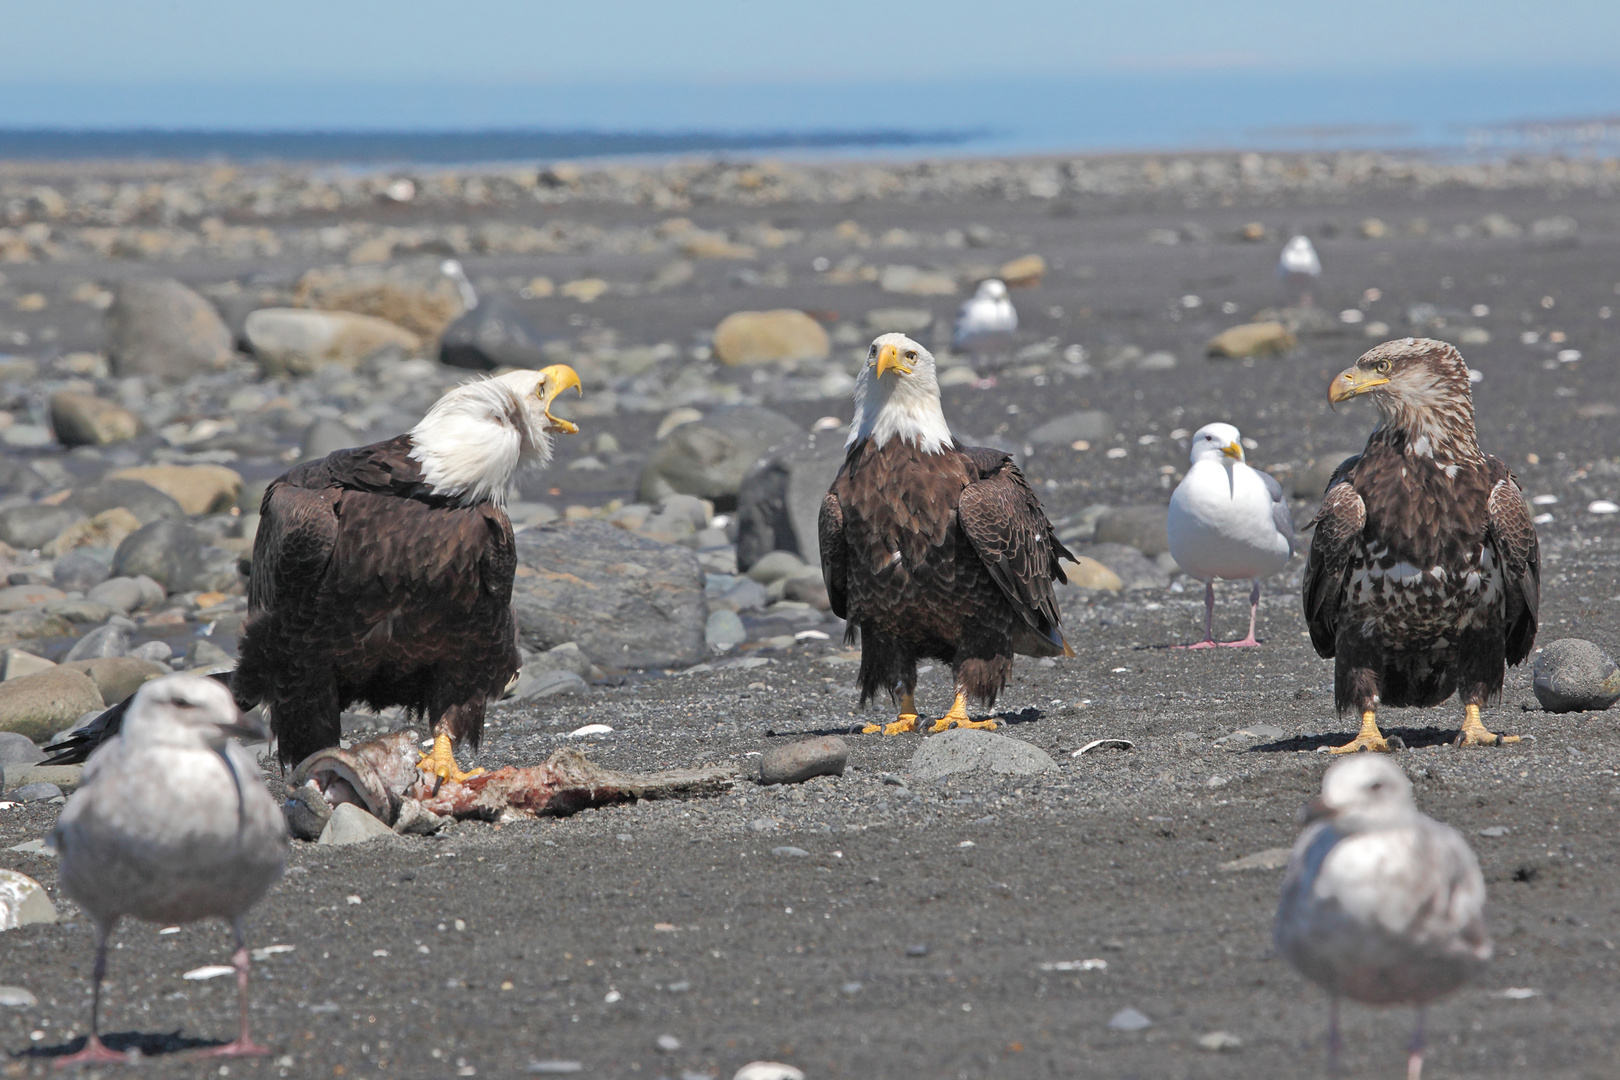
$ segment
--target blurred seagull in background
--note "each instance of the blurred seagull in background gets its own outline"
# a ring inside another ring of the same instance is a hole
[[[1240,433],[1232,424],[1212,423],[1194,433],[1190,455],[1191,468],[1173,494],[1166,522],[1171,555],[1189,575],[1205,582],[1206,630],[1204,640],[1184,648],[1208,648],[1218,644],[1237,647],[1258,646],[1255,631],[1262,578],[1282,570],[1294,553],[1294,531],[1286,499],[1277,479],[1246,464]],[[1252,580],[1250,625],[1247,637],[1237,641],[1215,643],[1212,634],[1215,579]]]
[[[1483,969],[1493,950],[1485,920],[1485,885],[1477,859],[1460,832],[1421,814],[1414,803],[1411,781],[1389,757],[1360,753],[1334,763],[1324,774],[1321,794],[1301,812],[1306,828],[1295,842],[1281,891],[1275,930],[1276,947],[1294,968],[1330,994],[1329,1073],[1337,1076],[1339,997],[1374,1005],[1414,1004],[1419,1012],[1408,1063],[1408,1080],[1421,1080],[1426,1004],[1460,987]]]
[[[440,272],[454,283],[459,293],[466,311],[473,311],[479,304],[477,293],[459,261],[453,258],[447,258],[440,263]]]
[[[953,347],[968,354],[976,364],[984,358],[1010,351],[1018,325],[1017,313],[1010,299],[1007,286],[1002,280],[992,278],[982,282],[972,297],[961,305],[955,325]]]
[[[52,836],[60,860],[59,887],[93,918],[97,934],[90,1031],[83,1049],[56,1062],[57,1067],[127,1060],[124,1054],[109,1050],[98,1038],[99,1012],[110,935],[124,915],[168,926],[217,916],[231,923],[236,943],[233,961],[238,983],[240,1023],[236,1040],[201,1052],[206,1057],[258,1056],[269,1051],[250,1040],[248,1022],[249,953],[244,940],[243,917],[283,874],[289,840],[283,814],[263,783],[256,760],[234,739],[264,740],[263,725],[242,717],[227,686],[211,678],[179,673],[148,682],[136,694],[116,736],[95,749],[84,768],[81,785],[65,805]]]
[[[1322,273],[1320,260],[1309,238],[1303,235],[1295,235],[1285,245],[1279,259],[1276,272],[1288,293],[1291,300],[1297,295],[1302,306],[1311,306],[1311,293]]]

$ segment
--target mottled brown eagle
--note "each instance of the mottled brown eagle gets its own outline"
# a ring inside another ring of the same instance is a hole
[[[264,496],[252,560],[248,610],[232,689],[243,708],[263,702],[281,761],[291,764],[339,742],[341,709],[359,700],[377,709],[398,705],[428,718],[435,744],[419,766],[446,779],[463,780],[451,742],[479,743],[488,699],[501,693],[520,664],[511,596],[516,567],[515,536],[503,506],[518,469],[550,460],[552,432],[578,430],[549,412],[558,393],[581,385],[574,369],[558,364],[540,371],[517,371],[464,384],[447,392],[409,433],[384,442],[338,452],[293,469],[272,483]]]
[[[1455,347],[1437,340],[1407,338],[1377,345],[1332,381],[1328,398],[1335,404],[1363,395],[1371,398],[1382,414],[1362,453],[1343,462],[1332,476],[1317,516],[1303,586],[1304,614],[1318,655],[1335,658],[1335,705],[1341,714],[1353,706],[1362,714],[1359,736],[1333,752],[1390,749],[1375,723],[1378,705],[1433,707],[1456,693],[1466,710],[1458,745],[1490,745],[1518,738],[1493,735],[1480,722],[1480,707],[1502,692],[1506,665],[1522,663],[1534,645],[1539,601],[1539,547],[1527,502],[1507,464],[1477,447],[1468,369]]]
[[[995,720],[972,721],[965,706],[968,696],[992,705],[1008,679],[1015,653],[1036,656],[1075,655],[1064,639],[1052,581],[1066,581],[1058,558],[1074,558],[1056,537],[1038,499],[1008,454],[989,448],[963,446],[952,437],[942,411],[934,358],[924,347],[900,333],[878,336],[855,385],[855,413],[844,462],[821,506],[818,531],[823,572],[833,611],[848,622],[848,639],[859,638],[862,651],[859,677],[862,705],[883,689],[898,704],[899,718],[885,726],[869,725],[865,731],[895,734],[915,729],[919,722],[914,699],[919,658],[950,663],[955,679],[955,702],[930,730],[943,731],[951,726],[995,728]]]

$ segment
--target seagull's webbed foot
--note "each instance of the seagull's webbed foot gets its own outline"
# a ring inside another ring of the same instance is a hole
[[[967,710],[965,694],[958,689],[953,704],[947,713],[934,722],[930,729],[930,733],[940,733],[952,727],[991,730],[995,730],[998,724],[992,717],[981,721],[975,721],[971,719]]]
[[[902,698],[896,720],[885,725],[867,724],[862,729],[862,734],[871,734],[896,735],[916,730],[921,720],[916,712],[913,693],[905,693]]]
[[[1459,735],[1454,744],[1459,747],[1500,745],[1520,741],[1520,736],[1506,736],[1493,733],[1486,729],[1480,719],[1480,707],[1475,704],[1470,704],[1465,707],[1465,717]]]
[[[1215,643],[1222,647],[1231,647],[1236,648],[1257,647],[1262,644],[1251,634],[1243,639]]]
[[[1220,644],[1212,640],[1207,638],[1203,640],[1192,644],[1175,645],[1171,647],[1178,650],[1195,650],[1213,648]]]
[[[1344,745],[1331,748],[1331,754],[1342,754],[1362,751],[1387,752],[1391,750],[1390,744],[1377,728],[1375,711],[1369,709],[1363,712],[1361,729],[1355,739]]]
[[[95,1033],[91,1033],[82,1049],[72,1054],[55,1059],[53,1066],[57,1070],[89,1065],[116,1064],[130,1064],[131,1060],[126,1054],[114,1051],[106,1047]]]
[[[416,767],[421,771],[438,777],[440,781],[461,782],[484,773],[485,769],[477,768],[465,773],[461,770],[454,757],[451,740],[448,734],[441,732],[435,735],[433,749],[419,760]]]

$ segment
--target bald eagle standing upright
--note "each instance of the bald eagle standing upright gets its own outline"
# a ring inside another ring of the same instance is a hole
[[[560,364],[540,371],[517,371],[464,384],[447,392],[408,434],[301,465],[272,483],[264,496],[252,560],[248,613],[231,688],[242,707],[265,703],[281,761],[291,764],[340,741],[340,711],[357,700],[379,709],[397,705],[429,718],[435,745],[419,766],[446,779],[465,779],[453,755],[452,740],[479,743],[487,700],[500,694],[520,663],[510,599],[517,565],[513,531],[503,507],[518,469],[550,461],[552,432],[578,430],[548,411],[560,391],[581,385],[574,369]]]
[[[905,335],[891,332],[875,339],[855,386],[856,409],[844,463],[822,504],[818,531],[823,572],[833,612],[848,620],[849,639],[859,636],[862,652],[859,676],[862,705],[884,689],[898,705],[898,719],[880,729],[887,735],[916,729],[919,721],[914,700],[919,658],[949,662],[955,677],[955,703],[930,729],[939,732],[951,726],[995,728],[995,720],[971,721],[965,705],[970,696],[992,705],[1009,677],[1014,653],[1039,656],[1074,655],[1063,637],[1052,581],[1065,581],[1058,557],[1074,558],[1056,538],[1040,503],[1009,455],[995,449],[963,446],[952,437],[942,412],[933,356]]]
[[[1522,663],[1534,645],[1539,601],[1539,548],[1528,505],[1507,464],[1477,447],[1468,370],[1456,348],[1438,340],[1405,338],[1376,346],[1332,381],[1331,403],[1370,396],[1382,415],[1362,454],[1342,462],[1331,479],[1319,511],[1304,578],[1303,602],[1313,645],[1321,656],[1335,658],[1336,706],[1341,713],[1353,705],[1361,714],[1361,733],[1334,753],[1390,748],[1375,723],[1377,705],[1420,706],[1438,705],[1456,692],[1466,709],[1458,744],[1486,746],[1509,740],[1483,728],[1479,707],[1502,692],[1506,665]]]

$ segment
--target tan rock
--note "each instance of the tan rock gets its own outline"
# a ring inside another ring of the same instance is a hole
[[[1381,219],[1371,217],[1361,220],[1357,229],[1364,238],[1373,239],[1379,239],[1385,237],[1388,233],[1388,226]]]
[[[63,663],[60,667],[86,675],[94,682],[106,706],[114,705],[128,698],[144,683],[167,672],[162,665],[134,657],[104,657]]]
[[[0,614],[8,614],[42,606],[51,602],[64,599],[66,593],[52,586],[25,584],[13,586],[0,587]]]
[[[792,364],[800,361],[825,359],[829,354],[831,345],[827,332],[815,319],[797,309],[776,309],[765,311],[743,311],[730,314],[717,326],[714,337],[714,350],[719,360],[730,366],[770,363]]]
[[[6,787],[14,788],[33,783],[51,783],[56,785],[66,794],[70,794],[78,788],[82,780],[83,765],[32,765],[13,769],[5,773]]]
[[[44,743],[57,733],[75,723],[84,713],[103,709],[105,704],[94,681],[80,672],[57,667],[50,670],[0,682],[0,730],[18,732],[38,743]]]
[[[27,925],[57,923],[57,912],[44,886],[21,872],[0,868],[0,931],[12,930]]]
[[[413,354],[420,351],[422,342],[416,333],[375,316],[339,311],[319,311],[291,308],[269,308],[251,312],[244,323],[244,334],[262,368],[269,374],[306,375],[329,363],[352,367],[381,348],[394,346]]]
[[[94,446],[107,445],[128,440],[139,434],[140,423],[134,414],[120,406],[88,394],[69,391],[61,391],[52,396],[50,403],[50,423],[59,443],[69,447],[87,445]]]
[[[56,558],[80,547],[91,546],[116,548],[127,536],[141,527],[141,521],[134,513],[123,507],[115,507],[100,513],[88,520],[79,522],[66,529],[41,549],[44,556]]]
[[[10,680],[45,671],[57,666],[49,660],[18,648],[7,648],[0,655],[0,681]]]
[[[1264,224],[1259,222],[1250,222],[1243,226],[1239,234],[1241,239],[1251,242],[1257,242],[1265,240],[1267,236],[1267,230]]]
[[[997,275],[1010,287],[1032,287],[1038,285],[1047,270],[1047,264],[1043,257],[1038,254],[1031,254],[1008,261],[1001,266]]]
[[[108,474],[107,479],[129,478],[142,481],[172,497],[188,515],[228,511],[236,502],[243,483],[242,477],[232,469],[218,465],[182,465],[166,464],[119,469]]]
[[[1119,592],[1123,587],[1123,581],[1116,572],[1100,562],[1087,556],[1078,556],[1076,561],[1063,560],[1061,565],[1070,584],[1081,588]]]
[[[440,272],[437,258],[382,266],[335,266],[307,271],[294,286],[294,305],[298,307],[372,315],[412,332],[424,340],[436,339],[446,326],[465,311],[457,286]]]
[[[889,265],[882,270],[878,277],[879,285],[884,291],[918,296],[940,295],[954,295],[958,289],[954,277],[942,272],[930,271],[907,265]]]
[[[1282,322],[1267,321],[1240,325],[1230,328],[1213,337],[1207,345],[1207,355],[1211,357],[1242,358],[1270,355],[1287,351],[1297,346],[1297,338]]]
[[[42,638],[78,636],[72,623],[64,617],[37,607],[0,616],[0,646],[9,645],[19,641]]]
[[[684,234],[680,247],[681,253],[689,257],[700,258],[715,258],[748,259],[756,257],[756,249],[751,246],[732,242],[722,233],[694,230]]]
[[[593,302],[607,292],[610,287],[608,282],[599,278],[586,278],[570,281],[564,284],[560,291],[562,296],[584,303]]]

